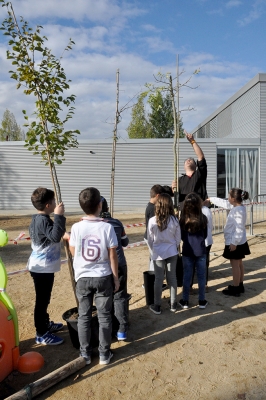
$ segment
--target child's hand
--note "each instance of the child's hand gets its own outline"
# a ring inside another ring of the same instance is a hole
[[[115,288],[114,292],[117,292],[119,290],[120,284],[119,280],[114,278],[114,284]]]
[[[63,202],[62,202],[56,206],[54,210],[54,214],[63,215],[65,211]]]
[[[232,251],[236,250],[236,247],[238,247],[232,244],[229,245],[229,250]]]

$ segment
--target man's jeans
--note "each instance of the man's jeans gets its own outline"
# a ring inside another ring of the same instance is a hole
[[[198,257],[190,257],[184,256],[182,257],[183,263],[183,300],[188,302],[189,298],[189,292],[191,284],[193,273],[194,265],[197,272],[197,277],[199,289],[199,300],[205,300],[205,295],[206,273],[206,255]]]
[[[114,313],[119,323],[119,327],[118,331],[121,332],[126,332],[128,327],[128,305],[127,282],[127,265],[123,265],[125,266],[119,266],[118,269],[118,276],[120,285],[119,290],[115,293],[114,294]]]
[[[79,306],[78,310],[79,314],[78,321],[78,333],[80,345],[80,351],[81,355],[90,355],[92,351],[92,346],[90,345],[91,333],[91,322],[92,316],[93,296],[96,305],[99,324],[99,351],[100,355],[109,355],[110,345],[111,345],[112,323],[112,319],[111,315],[113,295],[113,275],[109,275],[104,277],[86,277],[78,279],[76,286],[76,294],[79,302]]]

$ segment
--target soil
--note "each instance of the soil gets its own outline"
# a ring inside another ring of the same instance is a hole
[[[208,291],[206,298],[209,303],[206,309],[201,310],[197,307],[198,301],[196,284],[190,298],[190,306],[188,310],[178,309],[177,313],[171,313],[168,308],[169,292],[163,291],[162,315],[154,315],[146,305],[143,283],[143,272],[148,269],[148,250],[146,246],[137,247],[125,250],[128,266],[128,290],[132,295],[129,307],[130,328],[127,342],[113,340],[112,347],[114,357],[108,366],[99,366],[97,347],[94,350],[92,364],[63,380],[36,397],[40,400],[49,399],[57,400],[84,399],[96,400],[127,399],[233,400],[238,399],[253,400],[266,399],[266,386],[265,382],[266,366],[265,350],[266,344],[266,320],[265,316],[266,296],[265,284],[266,274],[265,238],[266,224],[257,224],[254,232],[260,236],[248,237],[251,253],[244,261],[245,273],[245,293],[238,298],[223,296],[222,291],[231,281],[231,268],[229,262],[221,256],[223,249],[223,235],[214,236],[214,244],[211,250]],[[57,347],[37,345],[34,341],[35,328],[33,323],[34,293],[33,283],[29,273],[9,276],[7,292],[15,304],[19,319],[20,347],[21,354],[34,350],[40,352],[45,360],[44,367],[37,373],[26,375],[13,371],[0,385],[0,398],[3,399],[78,357],[80,353],[72,345],[65,321],[63,330],[58,335],[64,338],[64,343]],[[56,273],[49,311],[51,319],[55,321],[62,321],[62,314],[67,310],[76,306],[67,265],[63,264],[60,272]],[[16,246],[11,242],[0,250],[0,254],[8,272],[24,269],[31,251],[29,240],[20,240]],[[31,216],[0,216],[0,229],[6,230],[10,239],[15,239],[23,230],[27,236]],[[126,228],[131,244],[143,240],[144,227]],[[143,216],[139,214],[115,214],[124,224],[143,222]],[[79,215],[67,215],[67,228],[68,232],[73,223],[79,220]],[[178,288],[178,301],[182,296],[182,288]],[[62,259],[66,258],[62,248]]]

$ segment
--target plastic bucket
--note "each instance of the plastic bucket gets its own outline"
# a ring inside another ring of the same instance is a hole
[[[155,276],[154,271],[145,271],[144,273],[143,271],[144,285],[146,301],[146,305],[150,305],[154,303],[154,288]]]

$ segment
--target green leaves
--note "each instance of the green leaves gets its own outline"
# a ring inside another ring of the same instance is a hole
[[[64,124],[73,116],[75,108],[73,106],[76,96],[72,94],[64,97],[64,91],[69,89],[69,83],[64,70],[60,63],[60,60],[53,55],[51,50],[43,45],[48,40],[46,36],[42,35],[42,26],[38,25],[34,31],[24,19],[20,16],[20,28],[13,20],[13,15],[9,9],[9,3],[2,0],[0,0],[3,7],[7,7],[8,12],[8,16],[2,23],[2,29],[5,35],[11,36],[9,43],[10,48],[7,52],[7,58],[11,60],[12,64],[16,67],[16,71],[9,71],[11,78],[17,81],[17,90],[22,86],[25,94],[35,96],[35,110],[34,114],[35,120],[24,124],[28,130],[25,142],[25,146],[35,154],[39,154],[46,163],[57,164],[61,164],[64,159],[65,150],[79,146],[75,136],[81,133],[77,130],[72,130],[64,131]],[[74,43],[71,38],[64,51],[70,51]],[[29,120],[26,110],[22,110],[25,121]],[[36,66],[36,51],[41,62]],[[61,112],[65,110],[65,118],[61,119]]]

